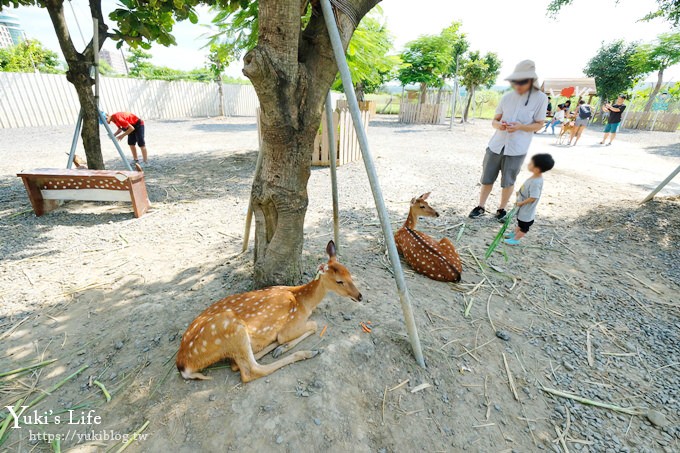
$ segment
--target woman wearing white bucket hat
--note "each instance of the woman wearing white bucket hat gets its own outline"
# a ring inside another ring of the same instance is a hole
[[[496,130],[489,143],[484,157],[479,204],[469,215],[471,219],[485,214],[485,205],[500,172],[502,192],[500,204],[495,217],[503,222],[507,213],[505,209],[514,190],[514,183],[521,168],[535,132],[543,128],[548,102],[547,96],[540,91],[534,61],[524,60],[517,65],[513,73],[504,79],[510,82],[512,90],[503,96],[496,110],[492,125]]]

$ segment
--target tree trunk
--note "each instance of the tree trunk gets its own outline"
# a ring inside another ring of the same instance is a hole
[[[644,108],[644,112],[649,112],[652,108],[658,94],[663,84],[664,68],[661,68],[658,72],[658,76],[657,81],[655,86],[650,94],[649,98]]]
[[[473,99],[476,88],[477,87],[470,87],[465,107],[463,113],[461,122],[464,123],[468,121],[469,110]]]
[[[425,83],[421,83],[420,96],[420,102],[421,104],[425,104],[427,101],[427,86]]]
[[[220,116],[224,117],[225,115],[224,103],[223,84],[223,79],[222,74],[220,74],[217,81],[218,87],[219,108]]]
[[[303,245],[304,222],[308,201],[307,184],[310,174],[313,143],[321,121],[321,108],[337,72],[337,68],[320,8],[316,2],[311,2],[315,10],[304,31],[300,29],[300,4],[275,0],[259,0],[259,36],[257,46],[245,55],[243,73],[251,80],[259,98],[261,111],[262,165],[253,182],[251,198],[255,220],[254,283],[258,287],[280,284],[298,284],[302,276],[301,257]],[[345,48],[356,27],[348,16],[336,10],[337,21]],[[376,4],[378,0],[349,0],[359,20]]]
[[[46,0],[45,5],[55,30],[56,35],[68,66],[66,76],[68,81],[73,84],[76,90],[83,115],[83,123],[81,135],[89,169],[105,169],[99,136],[99,114],[92,88],[94,80],[89,73],[94,61],[93,41],[91,40],[82,52],[77,52],[71,39],[63,8],[63,0]],[[91,17],[98,17],[98,27],[99,51],[107,36],[108,27],[105,23],[101,10],[101,1],[93,0],[90,3]]]

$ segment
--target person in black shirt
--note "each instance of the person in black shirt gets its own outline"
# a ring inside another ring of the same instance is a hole
[[[625,103],[626,97],[623,95],[619,95],[615,104],[612,105],[608,103],[603,106],[603,112],[609,112],[608,124],[605,127],[604,132],[604,136],[600,144],[604,145],[608,137],[610,137],[609,142],[605,144],[608,146],[612,144],[620,125],[622,119],[622,115],[626,107]]]
[[[551,96],[548,96],[548,102],[546,115],[547,117],[551,117],[552,115],[552,111],[553,107],[552,104],[552,100]]]

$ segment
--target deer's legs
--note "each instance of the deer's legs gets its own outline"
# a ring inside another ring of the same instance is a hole
[[[319,351],[298,351],[282,359],[276,361],[270,364],[264,365],[258,363],[252,350],[249,336],[244,327],[241,326],[234,332],[233,341],[234,348],[239,352],[233,358],[240,372],[242,381],[245,383],[261,377],[266,376],[287,365],[316,356]]]
[[[273,357],[276,358],[293,348],[303,340],[317,331],[317,323],[313,321],[306,321],[306,322],[291,324],[285,327],[278,335],[278,342],[280,345],[274,350]]]
[[[255,359],[258,360],[265,356],[275,349],[279,346],[279,343],[275,341],[257,353],[254,354]],[[232,360],[231,366],[231,370],[233,371],[237,371],[240,369],[239,368],[236,362]]]

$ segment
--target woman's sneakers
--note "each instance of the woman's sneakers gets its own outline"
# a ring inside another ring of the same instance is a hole
[[[505,232],[504,234],[504,238],[507,239],[514,239],[515,235],[515,232],[513,231],[509,231],[511,232]]]
[[[480,206],[476,206],[471,212],[470,211],[469,218],[477,218],[485,214],[485,208]]]
[[[508,245],[515,246],[520,245],[520,240],[514,238],[514,234],[513,233],[513,237],[505,239],[504,243]]]

